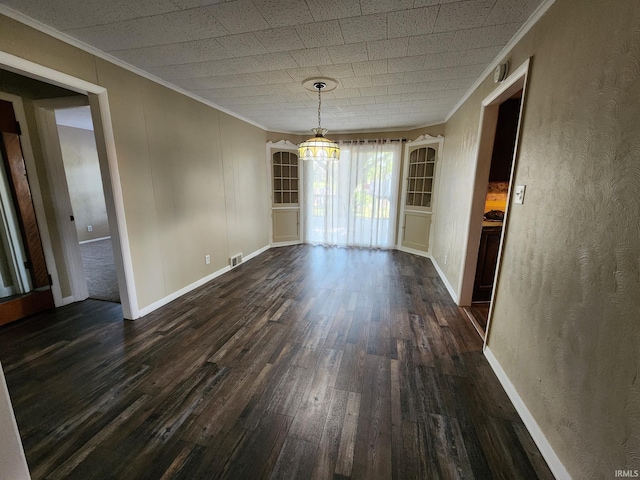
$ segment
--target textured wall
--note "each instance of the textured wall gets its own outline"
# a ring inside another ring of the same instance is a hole
[[[83,241],[110,236],[105,202],[95,140],[93,131],[59,125],[58,130],[66,178],[73,210],[78,240]],[[92,225],[92,232],[88,232],[87,226]]]
[[[640,182],[640,7],[637,1],[605,1],[559,0],[508,56],[513,67],[533,55],[515,183],[528,185],[525,205],[512,205],[488,344],[573,479],[614,478],[615,469],[640,469]],[[442,267],[445,252],[455,261],[443,269],[454,286],[461,276],[462,240],[466,234],[481,100],[494,88],[488,79],[447,124],[443,173],[439,199],[436,258]]]

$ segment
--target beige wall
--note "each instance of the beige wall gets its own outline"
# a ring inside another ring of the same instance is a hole
[[[515,184],[527,185],[525,204],[512,206],[488,344],[572,478],[614,478],[614,469],[640,469],[640,194],[640,68],[640,10],[636,1],[627,0],[619,2],[559,0],[507,57],[513,69],[531,55],[532,59]],[[495,87],[489,78],[448,122],[438,201],[434,255],[452,285],[457,286],[461,273],[463,241],[467,233],[479,123],[480,102]]]
[[[0,479],[23,480],[29,480],[30,476],[17,426],[15,420],[3,371],[0,364]]]
[[[78,240],[83,241],[110,236],[108,221],[94,134],[92,130],[88,130],[66,126],[58,125],[58,131],[65,172],[74,218]],[[93,229],[90,233],[87,228],[90,224]]]
[[[10,19],[0,16],[0,49],[7,52],[105,87],[108,92],[132,258],[138,305],[144,308],[228,265],[228,257],[240,251],[247,255],[267,245],[269,232],[266,199],[265,132],[178,93],[54,39]],[[211,265],[205,265],[205,255],[211,255]]]

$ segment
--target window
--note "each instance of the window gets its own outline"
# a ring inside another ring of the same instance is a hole
[[[299,181],[298,158],[296,154],[291,152],[282,151],[274,153],[272,165],[273,171],[273,205],[294,204],[299,204]]]
[[[407,183],[406,206],[413,207],[422,207],[431,208],[434,172],[436,156],[436,150],[430,147],[424,147],[411,151],[409,159],[409,169]]]
[[[401,145],[397,143],[379,141],[375,143],[353,144],[341,144],[341,159],[335,162],[319,161],[305,163],[305,238],[307,242],[330,245],[379,247],[392,247],[395,243],[395,231]]]

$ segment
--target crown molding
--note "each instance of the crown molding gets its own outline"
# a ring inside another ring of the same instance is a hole
[[[456,104],[451,111],[446,117],[442,123],[447,123],[457,111],[469,98],[473,93],[485,80],[494,70],[498,64],[502,62],[504,58],[549,9],[554,4],[556,0],[546,0],[539,6],[513,37],[483,72],[460,100]]]
[[[266,131],[268,130],[265,126],[205,99],[141,69],[81,41],[65,33],[59,31],[41,22],[0,3],[0,14],[5,16],[63,42],[118,66],[158,84],[233,117]]]

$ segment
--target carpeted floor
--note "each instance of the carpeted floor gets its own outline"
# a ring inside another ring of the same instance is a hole
[[[111,238],[88,243],[80,244],[82,259],[90,298],[114,302],[120,302],[117,279],[111,242]]]

